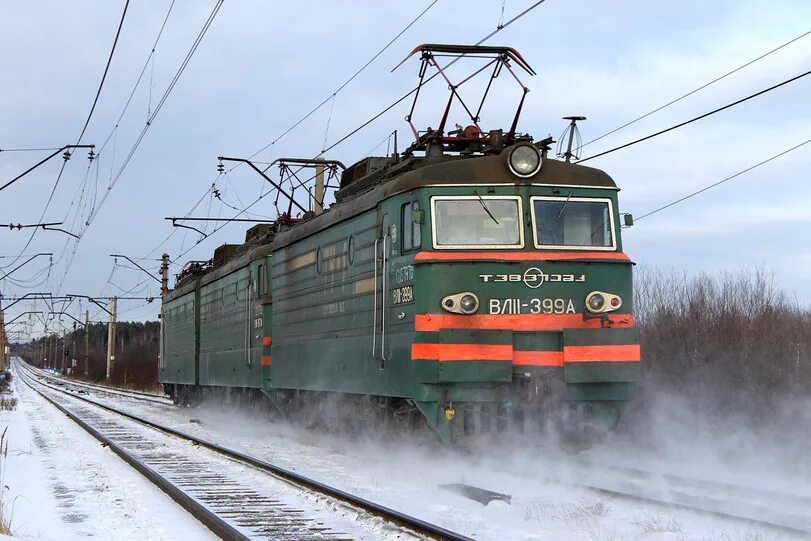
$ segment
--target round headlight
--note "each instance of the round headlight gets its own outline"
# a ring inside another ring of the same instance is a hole
[[[515,146],[510,152],[508,161],[510,169],[514,174],[520,177],[528,177],[537,173],[541,166],[541,156],[539,150],[534,146],[527,144],[521,144]]]
[[[461,310],[465,313],[472,313],[476,311],[479,305],[479,301],[474,295],[470,294],[465,294],[460,300],[460,306]]]
[[[605,304],[605,299],[602,294],[598,293],[593,293],[587,297],[586,302],[587,306],[591,311],[595,312],[599,312],[604,308]]]

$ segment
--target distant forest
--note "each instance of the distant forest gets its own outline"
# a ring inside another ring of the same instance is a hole
[[[642,360],[643,378],[640,399],[633,405],[638,414],[654,406],[665,411],[669,408],[687,409],[694,419],[717,423],[735,418],[761,427],[781,422],[790,425],[803,415],[811,392],[811,308],[803,306],[774,286],[771,275],[761,268],[712,276],[702,274],[692,277],[676,273],[664,273],[643,268],[635,277],[635,303],[636,321],[642,332]],[[676,398],[678,403],[664,404],[661,397],[665,394]]]
[[[118,322],[116,326],[116,343],[115,358],[111,379],[113,384],[135,388],[153,388],[157,386],[160,324],[157,320],[146,322]],[[107,344],[108,332],[106,323],[91,323],[89,327],[89,352],[86,378],[95,381],[105,380],[106,375]],[[77,365],[72,369],[72,375],[85,378],[85,330],[81,328],[73,333],[67,333],[64,345],[60,334],[55,358],[57,366],[61,368],[64,348],[68,348],[68,367],[74,359]],[[46,353],[49,347],[49,337],[34,340],[23,355],[38,366],[42,366],[41,360],[43,353],[49,360],[49,365],[53,366],[54,349],[51,340],[51,353]]]

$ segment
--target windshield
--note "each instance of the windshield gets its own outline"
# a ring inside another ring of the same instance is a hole
[[[581,199],[569,197],[551,198],[532,198],[532,211],[535,228],[535,243],[538,248],[548,247],[585,248],[615,248],[612,231],[611,208],[611,200]]]
[[[518,248],[523,247],[523,237],[521,225],[520,197],[465,196],[449,198],[436,197],[432,199],[432,216],[435,248]]]

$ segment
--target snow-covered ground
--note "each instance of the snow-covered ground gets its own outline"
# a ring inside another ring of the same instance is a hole
[[[504,441],[483,454],[461,456],[433,445],[421,445],[400,439],[392,441],[354,441],[338,436],[311,432],[282,423],[271,423],[263,415],[226,409],[211,404],[193,409],[158,406],[129,399],[97,395],[94,399],[243,451],[353,493],[478,539],[611,541],[617,540],[674,541],[792,540],[801,538],[777,529],[670,507],[615,497],[549,480],[568,476],[582,458],[543,452],[533,448],[521,448]],[[447,483],[464,483],[511,495],[511,503],[493,502],[486,506],[438,487]],[[655,456],[636,456],[630,446],[612,457],[629,465],[644,462],[657,465]],[[773,485],[784,488],[792,486],[790,481],[784,480]],[[730,473],[718,471],[719,478],[728,478]],[[598,448],[590,457],[599,457]]]
[[[551,480],[572,475],[584,457],[544,452],[503,442],[485,453],[465,457],[437,446],[405,441],[355,441],[333,435],[316,433],[282,423],[271,423],[261,414],[222,408],[214,404],[192,409],[160,406],[121,397],[97,395],[92,398],[244,452],[477,539],[609,541],[614,540],[666,541],[696,540],[705,541],[754,541],[802,539],[782,530],[661,505],[619,498]],[[96,467],[92,471],[116,480],[109,489],[120,492],[123,469],[133,484],[138,476],[62,417],[59,423],[52,419],[60,416],[40,405],[40,417],[24,413],[36,402],[31,391],[22,392],[19,411],[0,417],[0,426],[16,414],[18,425],[32,429],[50,420],[50,431],[71,432],[73,440],[85,439],[114,464]],[[131,491],[116,510],[133,513],[133,523],[150,518],[155,538],[178,539],[199,538],[179,530],[166,530],[167,526],[182,528],[178,508],[164,496],[163,516],[154,516],[154,504],[149,505],[152,512],[136,513],[145,505],[134,505]],[[686,472],[671,455],[666,462],[619,443],[610,443],[585,456],[594,460],[608,457],[626,465],[638,464]],[[75,512],[50,505],[56,511],[47,528],[42,524],[47,539],[59,527],[76,535],[91,531],[95,537],[118,527],[117,537],[143,538],[144,527],[135,527],[128,534],[111,519],[95,520],[97,528],[76,528],[61,517]],[[98,500],[111,500],[93,492],[85,499],[83,486],[99,484],[77,466],[60,484],[73,492],[73,506],[88,517],[97,516]],[[495,501],[486,506],[438,487],[447,483],[465,483],[513,496],[510,504]],[[51,479],[54,467],[42,459],[32,472],[45,479],[34,493],[55,499],[56,485]],[[694,475],[704,478],[713,470],[719,480],[742,480],[709,461],[705,471],[693,470]],[[48,447],[52,463],[61,463],[69,458],[57,446]],[[775,479],[771,486],[788,492],[792,487],[792,480]],[[748,480],[758,487],[759,474]],[[23,525],[15,518],[16,533]],[[82,452],[83,461],[91,458]]]
[[[86,538],[128,540],[218,539],[211,532],[157,488],[63,414],[15,378],[11,384],[19,400],[15,411],[0,411],[0,431],[7,428],[8,454],[2,458],[0,480],[3,487],[4,510],[11,519],[11,527],[15,538],[24,539],[69,540]]]

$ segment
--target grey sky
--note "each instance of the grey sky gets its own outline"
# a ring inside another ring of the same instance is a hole
[[[249,156],[326,97],[431,2],[267,2],[226,0],[206,37],[127,168],[78,245],[74,261],[59,292],[109,296],[139,285],[132,295],[157,295],[157,282],[130,268],[113,268],[112,252],[143,258],[173,230],[163,217],[185,214],[215,181],[225,200],[239,208],[256,198],[265,184],[245,167],[217,179],[216,155]],[[750,2],[548,1],[488,42],[516,47],[540,75],[522,78],[531,89],[519,129],[541,137],[561,134],[564,115],[587,115],[581,129],[585,142],[811,29],[811,3],[800,1]],[[759,263],[774,271],[776,284],[806,305],[811,302],[810,185],[806,180],[811,158],[810,145],[713,190],[648,218],[625,232],[625,249],[638,264],[696,272],[739,269]],[[124,2],[88,1],[70,4],[43,0],[0,3],[0,70],[0,148],[55,147],[75,142],[97,89]],[[621,186],[622,209],[639,215],[810,138],[811,125],[806,106],[811,76],[699,123],[588,163],[607,171]],[[334,100],[257,159],[265,162],[281,156],[314,156],[322,149],[330,110],[328,145],[409,90],[416,81],[416,60],[389,72],[417,44],[427,42],[473,43],[496,27],[502,2],[441,0]],[[176,3],[149,68],[123,121],[103,152],[87,183],[85,153],[77,153],[67,166],[45,221],[65,221],[72,231],[81,229],[95,198],[98,202],[214,5],[214,0]],[[653,132],[808,70],[811,63],[810,35],[716,85],[584,149],[586,156]],[[101,98],[83,142],[101,145],[110,133],[152,45],[170,0],[132,2]],[[37,221],[62,163],[56,159],[0,194],[0,223]],[[350,164],[371,150],[397,128],[402,146],[409,139],[405,102],[326,155]],[[5,296],[32,291],[57,291],[75,243],[60,233],[39,231],[26,253],[53,251],[55,264],[46,283],[28,289],[6,281],[0,285]],[[505,77],[483,119],[484,128],[507,127],[519,92]],[[245,225],[230,224],[189,252],[183,259],[208,259],[218,244],[243,240]],[[415,119],[420,128],[436,124],[445,94],[444,85],[434,84],[421,101]],[[0,153],[0,181],[12,178],[46,153]],[[193,245],[199,235],[178,231],[150,257],[167,251],[173,258]],[[17,255],[30,233],[1,229],[0,256]],[[160,304],[122,303],[121,319],[155,318]],[[207,196],[193,215],[232,216],[235,212]],[[43,259],[12,275],[24,281],[47,266]],[[534,2],[506,0],[505,20]],[[274,214],[268,197],[252,209],[259,215]],[[156,271],[157,261],[140,262]],[[466,123],[460,114],[450,122]]]

